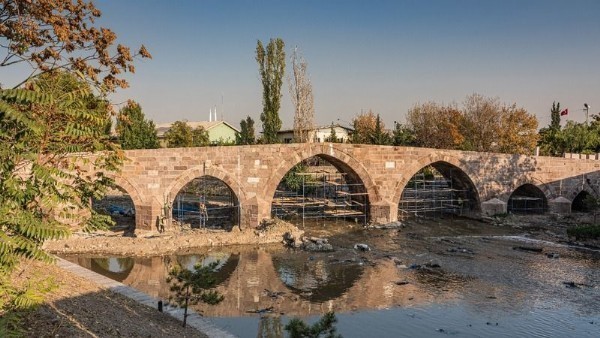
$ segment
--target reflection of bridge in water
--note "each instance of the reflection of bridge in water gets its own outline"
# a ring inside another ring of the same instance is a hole
[[[366,309],[379,309],[397,306],[410,306],[442,301],[456,298],[455,291],[433,292],[425,285],[414,283],[399,286],[395,282],[405,279],[410,272],[398,268],[392,260],[382,260],[377,265],[364,264],[359,261],[340,261],[332,262],[330,257],[322,256],[310,260],[308,253],[300,252],[291,256],[285,254],[280,250],[252,250],[246,249],[231,254],[220,252],[202,253],[195,255],[142,258],[76,258],[70,259],[89,269],[115,279],[160,299],[169,299],[169,286],[166,280],[169,268],[177,262],[184,266],[192,266],[196,263],[202,262],[207,263],[216,259],[227,259],[221,265],[217,277],[220,284],[216,289],[226,297],[221,304],[214,306],[198,305],[198,309],[208,316],[229,317],[254,315],[257,311],[270,308],[275,312],[295,316],[321,314],[331,310],[338,312],[345,312]],[[123,268],[115,268],[117,259]],[[113,261],[113,264],[99,263]]]

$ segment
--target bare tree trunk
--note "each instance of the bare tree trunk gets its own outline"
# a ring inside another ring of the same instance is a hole
[[[311,135],[314,128],[314,111],[312,87],[307,71],[307,63],[299,53],[296,46],[291,58],[292,64],[292,75],[288,79],[290,94],[295,107],[294,124],[294,138],[295,142],[305,143],[313,141]]]

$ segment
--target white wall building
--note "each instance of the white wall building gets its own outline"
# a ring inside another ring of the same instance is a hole
[[[335,125],[330,125],[318,127],[311,131],[311,136],[312,142],[317,143],[322,143],[327,141],[331,134],[332,127],[335,131],[337,142],[344,143],[348,143],[352,134],[353,130],[352,128],[345,127],[338,124],[333,124]],[[281,143],[294,143],[294,129],[287,129],[285,130],[280,130],[278,133],[278,138]]]

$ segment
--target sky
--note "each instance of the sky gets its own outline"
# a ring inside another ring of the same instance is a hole
[[[131,87],[112,96],[114,103],[132,99],[140,103],[146,116],[158,123],[186,119],[190,121],[208,120],[209,110],[216,105],[219,117],[238,127],[241,119],[251,115],[259,127],[262,108],[262,91],[255,55],[256,42],[278,37],[284,40],[288,56],[296,45],[308,63],[308,70],[313,86],[316,124],[327,125],[333,122],[348,125],[357,114],[370,109],[379,114],[389,128],[395,120],[403,124],[407,111],[416,104],[431,101],[442,103],[462,103],[467,95],[477,93],[524,108],[537,116],[541,127],[548,124],[552,102],[556,101],[569,110],[568,119],[584,121],[583,103],[591,105],[590,114],[600,112],[600,1],[507,0],[497,1],[462,0],[367,1],[339,0],[302,1],[124,0],[96,0],[96,5],[104,14],[97,23],[115,30],[120,42],[135,49],[144,43],[154,59],[136,61],[136,74],[127,77]],[[292,126],[294,110],[285,81],[280,113],[284,128]]]

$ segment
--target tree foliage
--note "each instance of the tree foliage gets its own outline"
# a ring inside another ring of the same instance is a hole
[[[362,113],[356,116],[352,121],[353,128],[354,130],[352,134],[352,143],[359,144],[370,144],[371,140],[371,135],[373,135],[377,121],[376,115],[370,110],[366,113]]]
[[[289,332],[290,338],[317,338],[322,336],[328,338],[341,338],[341,335],[337,334],[335,324],[338,322],[334,312],[328,312],[320,318],[318,322],[310,326],[300,319],[296,318],[291,319],[284,329]]]
[[[133,60],[136,56],[151,57],[143,45],[135,55],[125,45],[116,45],[116,35],[110,29],[96,26],[94,22],[101,14],[91,2],[63,0],[0,0],[0,67],[13,67],[24,72],[21,80],[10,89],[0,89],[0,216],[0,275],[5,276],[15,270],[22,258],[50,261],[51,257],[40,248],[45,240],[67,236],[72,225],[91,229],[109,224],[111,218],[96,214],[90,205],[92,199],[101,197],[112,181],[106,176],[120,167],[122,154],[108,138],[107,130],[110,120],[110,108],[105,95],[128,84],[121,76],[125,72],[134,72]],[[3,279],[0,285],[0,317],[19,309],[18,303],[23,304],[33,290],[29,285],[17,293],[13,285]]]
[[[9,66],[21,63],[31,67],[31,72],[16,87],[43,73],[56,69],[63,69],[78,73],[97,88],[101,86],[107,91],[114,91],[117,87],[125,88],[129,85],[120,75],[125,72],[136,72],[133,63],[135,57],[152,58],[143,44],[136,53],[132,53],[129,47],[119,44],[115,46],[117,35],[108,28],[95,26],[95,20],[101,16],[100,10],[96,8],[92,2],[64,0],[39,0],[33,1],[11,0],[2,0],[0,10],[0,47],[6,52],[0,62],[0,67]]]
[[[277,38],[271,39],[265,50],[261,41],[257,41],[256,54],[256,60],[259,65],[259,72],[263,88],[263,111],[260,118],[263,124],[263,143],[278,143],[277,133],[281,128],[282,123],[279,114],[281,95],[282,80],[284,75],[285,65],[285,58],[284,43],[282,39]]]
[[[308,65],[306,61],[300,54],[297,48],[295,48],[291,58],[292,66],[292,75],[288,79],[290,95],[295,108],[294,121],[294,138],[296,142],[302,143],[311,142],[311,133],[314,129],[314,110],[312,84],[307,73],[307,69]]]
[[[409,110],[407,117],[407,126],[414,134],[416,144],[424,147],[465,150],[488,152],[497,152],[527,154],[531,154],[535,148],[537,141],[537,118],[522,108],[518,108],[515,104],[509,105],[503,104],[496,98],[488,98],[478,94],[471,94],[465,100],[462,107],[458,107],[456,104],[442,105],[432,102],[416,105]]]
[[[332,122],[330,129],[330,134],[326,137],[325,141],[334,143],[341,142],[341,139],[338,138],[336,132],[334,124]]]
[[[0,214],[4,215],[0,221],[0,250],[1,254],[0,263],[2,267],[14,267],[19,257],[51,260],[40,248],[45,239],[65,237],[69,232],[68,223],[82,224],[91,228],[108,224],[108,219],[94,212],[90,204],[90,198],[99,198],[112,182],[104,173],[96,170],[115,171],[121,163],[122,155],[110,141],[104,130],[105,123],[109,113],[103,100],[93,98],[86,83],[75,81],[70,74],[53,72],[42,75],[26,89],[6,90],[0,92],[0,104],[5,104],[0,115],[0,178]],[[107,150],[92,157],[73,158],[72,153],[94,153]],[[90,216],[77,211],[80,210],[89,210]],[[77,83],[76,89],[71,88]]]
[[[412,146],[416,145],[416,140],[414,132],[409,128],[397,122],[393,131],[392,138],[392,144],[395,146]]]
[[[561,156],[565,153],[577,153],[590,154],[600,152],[600,114],[592,115],[590,123],[581,123],[570,120],[562,128],[560,124],[560,104],[553,103],[551,111],[551,122],[549,126],[542,128],[539,132],[539,141],[540,151],[542,155],[551,156]]]
[[[146,119],[140,105],[134,101],[129,100],[126,106],[120,110],[117,119],[116,132],[118,136],[122,149],[154,149],[159,148],[159,144],[156,130],[154,122]]]
[[[391,137],[389,133],[385,128],[385,124],[381,120],[379,115],[370,110],[366,113],[362,113],[358,115],[353,119],[352,123],[354,130],[352,134],[352,143],[361,144],[372,144],[387,145],[391,144]]]
[[[186,121],[176,121],[171,126],[167,132],[165,132],[164,137],[168,148],[187,147],[197,147],[206,146],[210,144],[208,132],[201,126],[199,126],[195,129],[188,125]]]
[[[551,110],[551,122],[549,126],[544,128],[540,129],[539,134],[539,138],[540,154],[548,156],[561,156],[564,150],[564,148],[560,139],[561,131],[560,102],[553,102]]]
[[[407,128],[411,130],[414,135],[416,145],[426,147],[445,149],[455,149],[460,148],[464,141],[462,122],[462,113],[453,105],[443,106],[433,102],[428,102],[423,104],[417,105],[410,109],[407,116]]]
[[[255,124],[254,120],[248,115],[247,118],[240,121],[240,132],[236,134],[236,144],[241,145],[250,145],[256,143],[255,130],[254,124]]]
[[[188,305],[194,305],[202,302],[211,305],[215,305],[221,302],[225,298],[215,290],[213,290],[217,283],[215,273],[220,261],[215,261],[204,267],[200,264],[196,264],[193,271],[183,268],[179,264],[170,270],[167,282],[171,284],[170,289],[174,294],[170,296],[170,300],[175,302],[179,306],[184,308],[184,317],[183,326],[186,327]]]

